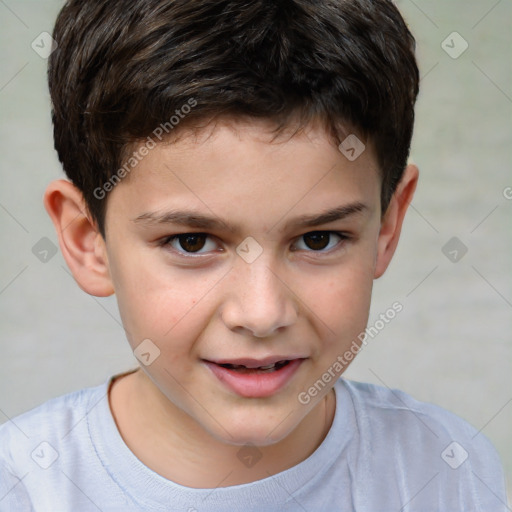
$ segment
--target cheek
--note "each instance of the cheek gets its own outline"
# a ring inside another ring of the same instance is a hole
[[[368,311],[370,302],[372,286],[373,280],[366,278],[359,279],[352,273],[346,276],[340,275],[340,280],[332,284],[328,299],[324,301],[321,311],[325,311],[335,332],[345,337],[345,333],[359,327],[367,321]]]
[[[323,344],[324,350],[328,347],[335,351],[339,351],[344,347],[351,345],[352,341],[357,340],[360,333],[364,331],[368,320],[373,282],[373,264],[366,262],[361,258],[357,265],[349,265],[339,268],[335,278],[331,276],[322,289],[322,294],[318,288],[311,290],[310,301],[315,305],[312,309],[319,320],[318,325],[323,325]]]
[[[188,340],[197,338],[202,330],[206,315],[204,309],[208,292],[214,285],[217,279],[213,276],[206,279],[194,276],[193,271],[175,271],[168,266],[158,265],[130,266],[129,261],[123,260],[115,273],[115,287],[120,314],[132,348],[136,347],[143,339],[149,338],[155,342],[171,361],[177,355],[188,349]]]

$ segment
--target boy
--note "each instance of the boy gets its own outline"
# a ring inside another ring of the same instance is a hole
[[[94,296],[116,295],[127,338],[142,366],[97,386],[52,400],[0,427],[0,510],[47,511],[234,511],[500,511],[507,510],[503,475],[497,454],[484,436],[455,415],[393,390],[340,378],[364,340],[373,280],[384,273],[397,245],[403,220],[418,181],[418,168],[407,163],[419,82],[412,36],[392,2],[384,0],[243,2],[238,0],[69,0],[59,15],[53,35],[58,45],[49,62],[55,145],[70,182],[61,179],[49,185],[43,200],[58,232],[61,250],[80,288]]]

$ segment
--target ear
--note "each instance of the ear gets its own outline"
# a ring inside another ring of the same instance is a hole
[[[397,246],[400,235],[402,225],[407,209],[413,198],[418,180],[419,172],[417,166],[411,163],[407,166],[401,179],[394,193],[386,211],[381,221],[381,227],[378,238],[377,245],[377,254],[374,278],[380,278],[387,268],[391,260]]]
[[[112,295],[114,290],[110,276],[105,242],[96,225],[91,219],[81,193],[71,182],[64,180],[53,181],[47,188],[44,197],[44,206],[52,220],[57,232],[62,253],[76,281],[82,290],[91,295],[102,297]]]

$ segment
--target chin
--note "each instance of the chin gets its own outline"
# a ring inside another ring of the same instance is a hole
[[[274,445],[285,439],[290,432],[285,435],[276,437],[277,436],[268,436],[268,432],[239,432],[233,433],[233,437],[224,436],[222,441],[233,446],[238,446],[253,445],[262,447]]]
[[[261,411],[262,418],[257,418],[255,413],[243,417],[239,417],[236,421],[232,417],[229,421],[225,423],[227,432],[216,423],[211,425],[214,429],[209,432],[220,441],[227,444],[238,446],[249,444],[260,446],[269,446],[280,442],[293,432],[301,420],[291,415],[286,419],[286,413],[282,415],[281,419],[275,420],[270,420],[264,411]],[[287,420],[282,421],[283,417]]]

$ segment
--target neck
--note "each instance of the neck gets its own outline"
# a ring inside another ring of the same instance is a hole
[[[263,463],[245,466],[237,456],[242,446],[224,443],[210,435],[191,417],[169,401],[142,370],[114,380],[109,393],[110,406],[120,434],[128,447],[142,463],[162,476],[178,484],[194,488],[213,488],[244,484],[265,478],[291,468],[309,457],[321,443],[329,431],[335,412],[335,391],[330,391],[286,438],[272,445],[258,447],[254,451]]]

